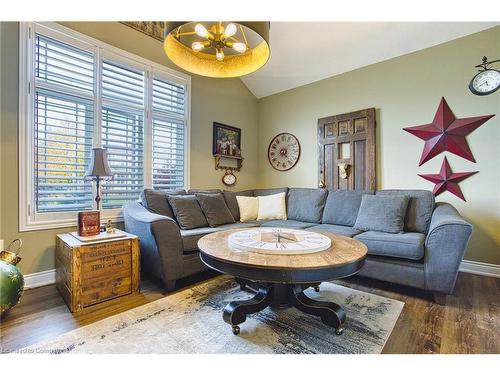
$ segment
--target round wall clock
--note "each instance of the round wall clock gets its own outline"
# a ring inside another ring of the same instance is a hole
[[[236,181],[236,177],[233,173],[232,170],[226,170],[224,175],[222,178],[222,182],[227,186],[231,186],[235,185]]]
[[[500,71],[493,69],[489,68],[489,65],[496,62],[499,62],[500,60],[496,60],[488,62],[486,57],[483,57],[482,64],[475,66],[482,69],[472,79],[469,85],[469,88],[472,93],[476,95],[482,96],[491,94],[496,91],[500,88]]]
[[[228,242],[231,247],[236,250],[279,255],[301,254],[312,253],[326,250],[330,248],[331,244],[331,239],[322,234],[303,230],[298,230],[282,228],[257,228],[253,229],[239,231],[232,234],[228,237]]]
[[[273,138],[268,147],[268,158],[269,162],[276,170],[285,171],[293,168],[299,159],[301,150],[299,141],[295,136],[289,133],[280,133]]]
[[[477,74],[471,81],[469,85],[469,89],[476,95],[480,95],[481,96],[490,94],[498,90],[500,86],[500,71],[493,69],[488,69]]]

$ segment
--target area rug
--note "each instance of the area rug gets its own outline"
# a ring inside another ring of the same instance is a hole
[[[343,306],[347,314],[343,335],[337,336],[332,328],[326,326],[316,317],[306,315],[295,309],[274,309],[269,307],[258,313],[247,317],[247,321],[241,324],[241,333],[237,336],[233,335],[230,326],[222,320],[222,311],[227,302],[252,298],[252,294],[241,290],[232,279],[222,276],[139,307],[64,334],[59,337],[17,351],[23,353],[51,353],[55,354],[70,353],[206,353],[275,353],[295,354],[304,353],[343,354],[380,353],[384,346],[404,306],[403,302],[359,291],[331,283],[322,283],[320,292],[316,292],[311,288],[305,291],[309,297],[320,300],[330,300]]]

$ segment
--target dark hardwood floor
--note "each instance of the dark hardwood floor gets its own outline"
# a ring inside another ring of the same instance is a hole
[[[430,293],[374,280],[355,277],[336,282],[349,287],[403,301],[405,306],[382,353],[500,353],[500,279],[496,278],[460,273],[454,293],[446,297],[443,305],[435,304]],[[10,311],[0,324],[0,350],[5,353],[54,337],[66,332],[127,310],[153,301],[168,295],[154,282],[143,280],[140,295],[130,296],[91,307],[79,314],[71,314],[54,286],[52,285],[26,291],[19,306]],[[216,275],[208,272],[193,279],[183,281],[179,287],[184,288],[193,283],[200,282]]]

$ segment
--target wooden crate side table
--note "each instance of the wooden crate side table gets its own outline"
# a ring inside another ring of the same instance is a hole
[[[56,285],[71,312],[78,312],[89,306],[115,298],[140,292],[140,263],[139,240],[136,236],[123,232],[126,236],[121,238],[98,240],[90,242],[82,242],[69,233],[57,235],[56,244]]]

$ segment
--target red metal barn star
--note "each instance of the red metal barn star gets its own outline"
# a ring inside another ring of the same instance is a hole
[[[420,159],[419,166],[441,153],[447,151],[464,158],[475,163],[475,160],[469,147],[465,137],[495,115],[478,116],[460,119],[456,119],[443,96],[432,123],[418,126],[404,128],[402,129],[416,136],[425,141],[425,145]]]
[[[478,171],[453,173],[450,167],[446,157],[445,156],[439,174],[419,174],[419,176],[431,182],[435,183],[433,194],[436,196],[447,190],[448,191],[453,194],[465,201],[466,201],[460,188],[458,184],[461,181],[472,175],[478,173]]]

